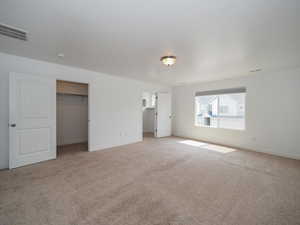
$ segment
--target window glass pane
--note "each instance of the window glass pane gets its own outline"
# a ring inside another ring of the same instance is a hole
[[[236,93],[232,94],[197,96],[195,98],[195,124],[199,126],[212,127],[217,128],[240,129],[245,129],[245,93]]]
[[[217,95],[214,95],[210,96],[200,96],[196,97],[196,125],[212,127],[217,127],[217,120],[216,118],[218,114],[218,106],[217,108],[218,102],[218,97]]]
[[[244,129],[245,125],[245,120],[244,116],[245,112],[245,94],[243,93],[239,93],[235,94],[231,94],[221,95],[219,97],[220,110],[219,117],[219,127],[221,128],[238,129]]]

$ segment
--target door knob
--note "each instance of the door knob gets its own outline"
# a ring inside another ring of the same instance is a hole
[[[16,127],[16,124],[10,124],[10,127]]]

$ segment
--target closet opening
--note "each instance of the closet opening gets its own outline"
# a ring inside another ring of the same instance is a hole
[[[89,106],[88,105],[88,84],[59,80],[57,80],[56,87],[57,99],[56,103],[57,121],[56,131],[57,137],[57,156],[60,157],[70,154],[75,154],[88,151],[88,122],[89,124],[88,110]]]

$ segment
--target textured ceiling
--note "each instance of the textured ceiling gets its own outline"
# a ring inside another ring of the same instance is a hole
[[[0,51],[8,53],[47,61],[84,68],[95,71],[142,80],[162,83],[172,85],[197,81],[205,81],[229,78],[237,76],[250,75],[249,71],[258,68],[265,70],[273,70],[300,66],[300,0],[272,0],[268,1],[260,0],[228,0],[224,1],[216,0],[153,0],[149,1],[133,0],[53,0],[49,1],[33,0],[20,1],[16,0],[0,0],[0,22],[27,30],[29,40],[24,42],[0,36]],[[167,54],[175,54],[178,59],[176,65],[168,68],[160,63],[160,57]],[[57,53],[62,53],[66,56],[62,58],[57,57]]]

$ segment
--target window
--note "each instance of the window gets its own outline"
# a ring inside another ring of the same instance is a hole
[[[245,102],[246,88],[236,88],[234,89],[230,89],[210,91],[201,92],[197,92],[195,98],[195,125],[198,126],[210,127],[219,128],[234,129],[243,130],[245,129]]]

